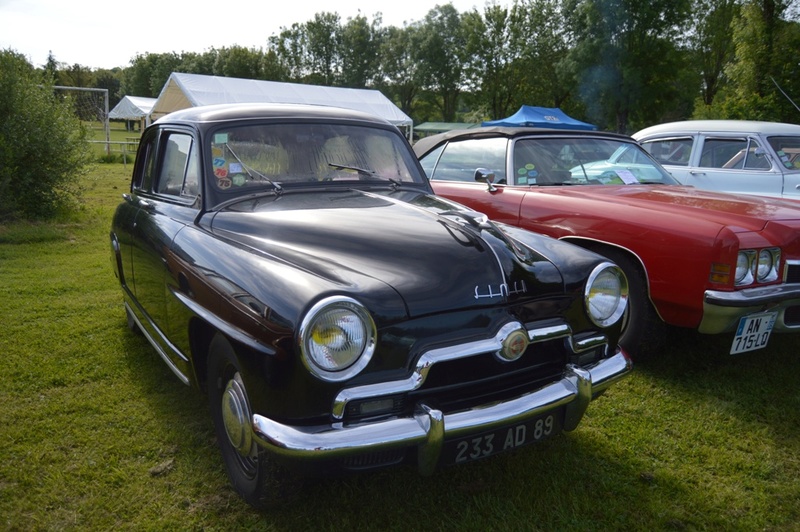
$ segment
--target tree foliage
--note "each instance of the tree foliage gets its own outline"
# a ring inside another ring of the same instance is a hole
[[[421,20],[383,28],[380,13],[370,18],[360,14],[343,22],[336,12],[318,12],[310,21],[295,23],[266,38],[266,49],[233,46],[196,53],[139,54],[121,71],[92,72],[81,65],[62,65],[51,56],[42,71],[57,84],[109,87],[112,105],[123,95],[156,97],[172,72],[179,72],[381,90],[417,122],[426,120],[449,121],[494,119],[506,116],[523,104],[560,108],[579,119],[594,123],[603,129],[628,132],[653,123],[693,117],[744,118],[799,122],[800,112],[791,97],[800,98],[800,65],[791,53],[800,49],[799,0],[514,0],[511,6],[489,3],[461,14],[449,3],[434,6]]]
[[[78,179],[91,158],[85,130],[68,103],[56,98],[52,89],[52,81],[32,67],[23,56],[9,50],[2,50],[0,54],[0,144],[0,219],[52,217],[79,197]]]

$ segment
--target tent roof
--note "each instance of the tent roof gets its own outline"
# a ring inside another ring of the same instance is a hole
[[[109,119],[115,119],[136,120],[144,118],[149,115],[157,98],[153,98],[130,96],[124,96],[120,101],[109,113]]]
[[[516,113],[506,118],[492,121],[483,122],[482,126],[532,127],[579,130],[597,130],[597,126],[576,120],[570,117],[558,108],[548,108],[523,105]]]
[[[321,105],[326,105],[362,111],[381,117],[395,125],[414,125],[412,120],[378,90],[332,87],[192,74],[172,73],[163,88],[152,110],[152,118],[156,119],[174,111],[191,107],[227,103],[291,103]]]

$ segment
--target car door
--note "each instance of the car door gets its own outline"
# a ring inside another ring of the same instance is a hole
[[[520,208],[524,192],[508,186],[507,164],[509,140],[501,137],[452,141],[430,152],[419,160],[430,180],[434,192],[485,214],[495,221],[518,225]]]
[[[699,136],[686,135],[665,137],[644,140],[641,143],[644,149],[669,172],[677,180],[683,184],[689,184],[687,181],[691,180],[690,171],[690,162],[694,146],[698,143]]]
[[[189,131],[165,129],[153,131],[142,140],[145,146],[141,153],[145,160],[138,162],[131,193],[125,200],[136,209],[131,235],[130,261],[133,293],[145,318],[142,324],[146,331],[163,349],[172,362],[184,369],[186,360],[171,348],[170,333],[171,327],[168,306],[169,291],[167,286],[172,242],[179,231],[194,220],[198,212],[198,187],[200,176],[200,164],[198,146]]]
[[[757,137],[748,135],[703,134],[699,137],[697,146],[683,183],[704,189],[738,193],[781,197],[783,188],[783,176],[778,166]]]

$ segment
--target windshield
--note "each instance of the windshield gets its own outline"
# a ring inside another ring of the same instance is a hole
[[[225,127],[216,131],[209,137],[213,176],[212,182],[217,191],[235,196],[239,193],[251,193],[263,189],[281,189],[286,186],[317,184],[323,186],[326,182],[364,180],[389,181],[396,184],[424,182],[414,164],[413,155],[398,133],[384,129],[350,125],[322,123],[277,124],[276,123]]]
[[[580,185],[667,184],[674,185],[678,182],[637,144],[620,140],[576,137],[574,138],[548,138],[542,139],[530,138],[517,140],[514,147],[514,168],[516,184],[523,185]]]
[[[768,139],[770,144],[780,159],[780,164],[785,168],[791,170],[800,170],[800,136],[773,136]]]

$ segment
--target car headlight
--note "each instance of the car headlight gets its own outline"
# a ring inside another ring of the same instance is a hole
[[[347,297],[337,296],[324,299],[312,307],[303,320],[298,331],[299,342],[303,363],[313,374],[326,381],[342,381],[359,373],[368,363],[374,351],[376,342],[376,328],[370,314],[359,302]]]
[[[780,260],[780,248],[769,248],[767,249],[763,249],[759,252],[758,261],[756,272],[757,272],[756,276],[757,282],[768,282],[776,280],[778,277],[778,268]]]
[[[620,268],[610,263],[606,262],[597,266],[590,275],[585,288],[584,299],[587,312],[592,322],[601,327],[607,327],[618,321],[622,316],[626,308],[628,297],[628,285],[626,277]]]
[[[754,267],[755,251],[751,250],[741,250],[737,256],[737,262],[735,274],[735,285],[738,286],[750,284],[753,282],[754,276]]]

